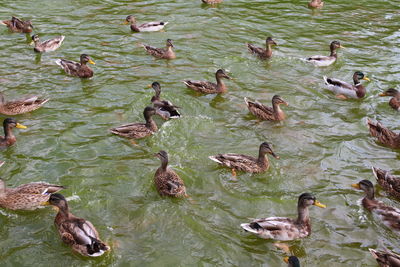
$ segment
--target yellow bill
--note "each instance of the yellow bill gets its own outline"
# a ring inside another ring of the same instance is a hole
[[[45,206],[50,205],[49,201],[44,201],[46,202],[42,202],[41,205]]]
[[[90,58],[88,62],[91,64],[94,64],[95,66],[95,62],[92,60]]]
[[[359,184],[352,184],[351,186],[354,188],[359,189],[361,189]]]
[[[283,260],[286,264],[287,263],[289,262],[289,257],[284,257]]]
[[[363,80],[370,81],[370,79],[369,78],[365,76],[363,79]]]
[[[16,128],[22,129],[26,129],[27,127],[19,123],[17,123],[16,126]]]
[[[341,45],[339,47],[343,49],[345,49],[347,48]]]
[[[125,20],[122,24],[126,25],[130,23],[129,22]]]
[[[326,208],[327,206],[321,203],[317,200],[315,200],[314,204],[312,205],[314,205],[321,208]]]
[[[386,93],[380,93],[379,96],[387,96]]]

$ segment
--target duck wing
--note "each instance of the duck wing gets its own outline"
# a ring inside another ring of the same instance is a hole
[[[155,22],[150,22],[142,24],[138,27],[141,32],[145,32],[158,31],[163,29],[168,23],[169,22],[165,22],[157,21]]]
[[[58,192],[59,191],[65,188],[65,187],[60,185],[50,184],[42,182],[34,182],[32,183],[24,184],[14,188],[14,192],[24,193],[27,194],[38,194],[47,195]]]
[[[162,48],[156,48],[151,46],[145,45],[143,45],[143,46],[147,53],[153,56],[158,58],[162,58],[165,54],[166,53],[166,49]]]
[[[257,163],[257,159],[253,157],[241,154],[228,153],[226,154],[218,154],[214,156],[210,156],[209,158],[214,161],[222,165],[235,169],[242,171],[249,172],[253,172],[256,168],[258,171],[259,167]]]
[[[252,53],[259,55],[264,55],[266,50],[263,48],[252,45],[254,44],[249,44],[248,42],[247,46],[249,51]]]
[[[273,110],[273,108],[271,107],[266,106],[262,104],[257,101],[252,101],[247,98],[244,99],[249,111],[254,115],[259,118],[263,120],[274,120],[275,118]]]
[[[13,115],[20,114],[28,112],[35,110],[39,108],[49,100],[50,99],[41,99],[40,100],[38,96],[31,96],[12,101],[9,101],[2,106],[0,108],[0,113],[2,113],[8,115]]]
[[[370,133],[372,136],[377,138],[379,142],[392,148],[400,148],[400,135],[395,133],[384,126],[380,123],[378,122],[374,123],[369,119],[368,118],[367,123]]]
[[[52,39],[47,40],[39,44],[37,48],[35,48],[37,52],[48,52],[53,51],[57,49],[61,46],[63,41],[65,38],[65,36],[59,36]]]
[[[137,139],[145,137],[150,135],[154,133],[154,132],[149,129],[146,125],[145,123],[134,123],[132,124],[128,124],[122,125],[118,127],[110,129],[110,131],[114,134],[119,135],[125,137]]]
[[[372,167],[372,170],[374,175],[377,180],[378,184],[381,186],[393,196],[399,198],[400,200],[400,178],[390,174],[390,172],[385,170],[374,167]]]
[[[197,81],[185,80],[184,82],[187,87],[196,91],[203,93],[209,94],[218,93],[217,86],[217,84],[211,82],[205,81]]]

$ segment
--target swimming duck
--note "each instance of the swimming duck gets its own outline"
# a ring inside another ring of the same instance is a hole
[[[176,57],[175,52],[171,49],[174,47],[171,39],[167,39],[166,44],[166,48],[157,48],[150,46],[146,45],[142,45],[148,54],[149,54],[156,58],[163,59],[175,59]]]
[[[391,195],[399,199],[400,199],[400,178],[394,176],[394,175],[390,174],[390,172],[385,170],[373,167],[372,166],[372,170],[374,175],[377,180],[378,184],[386,191]]]
[[[157,170],[154,176],[154,182],[156,186],[157,190],[161,196],[180,197],[187,197],[186,188],[182,179],[172,169],[168,168],[168,155],[166,151],[162,150],[158,153],[154,155],[161,160],[161,166]]]
[[[14,115],[21,114],[33,111],[39,108],[46,103],[49,99],[42,99],[37,96],[31,96],[16,100],[5,102],[4,95],[1,91],[0,94],[0,112],[1,114],[10,115]]]
[[[295,256],[291,256],[289,257],[285,257],[284,260],[287,264],[288,262],[288,267],[300,267],[300,263],[299,259]]]
[[[270,37],[269,36],[266,40],[266,49],[254,46],[254,45],[248,43],[247,46],[250,52],[257,55],[260,59],[268,59],[272,57],[272,45],[277,45],[277,43]]]
[[[24,33],[28,33],[32,32],[33,28],[33,26],[30,20],[24,21],[21,20],[16,17],[13,16],[11,20],[6,20],[2,21],[2,24],[6,25],[11,31],[15,32]]]
[[[267,239],[273,239],[277,240],[286,241],[302,238],[304,238],[311,234],[311,226],[308,207],[312,205],[322,208],[326,208],[326,206],[320,203],[312,194],[308,193],[304,193],[299,196],[298,203],[298,218],[294,220],[294,219],[283,217],[273,217],[258,219],[256,219],[249,223],[245,223],[241,224],[242,228],[247,231],[257,235],[262,238]]]
[[[84,256],[97,257],[103,255],[106,251],[111,250],[109,246],[100,240],[98,232],[90,221],[75,216],[69,212],[68,204],[67,201],[63,195],[57,193],[51,195],[47,203],[46,204],[55,206],[59,209],[54,222],[61,238],[63,242],[71,246],[73,250]]]
[[[33,42],[35,46],[34,49],[35,52],[41,52],[39,53],[45,52],[49,52],[54,51],[59,48],[62,44],[62,43],[65,38],[65,36],[58,36],[52,39],[47,40],[43,42],[40,42],[39,36],[36,34],[31,37],[32,39],[32,44]]]
[[[149,106],[144,109],[143,114],[146,121],[146,123],[139,123],[127,124],[114,128],[110,129],[111,133],[121,136],[129,138],[138,139],[146,137],[151,135],[158,131],[158,128],[156,124],[152,118],[152,116],[156,114],[156,110],[152,107],[149,107]]]
[[[15,119],[11,118],[6,118],[3,122],[4,133],[5,135],[4,137],[0,136],[0,147],[7,147],[12,145],[16,142],[16,138],[13,133],[11,129],[15,127],[21,129],[26,129],[27,127],[17,122]]]
[[[267,142],[263,142],[259,148],[259,154],[257,158],[248,155],[228,153],[229,154],[218,154],[214,156],[209,156],[210,159],[218,163],[231,169],[233,176],[236,176],[236,170],[252,173],[258,173],[266,171],[269,167],[269,162],[266,156],[267,153],[278,159],[280,158],[273,152],[271,147]]]
[[[215,75],[217,83],[216,84],[208,81],[195,81],[187,80],[183,81],[185,85],[189,88],[201,93],[208,94],[223,93],[227,92],[227,88],[222,80],[222,78],[231,79],[226,73],[223,69],[218,69]]]
[[[374,187],[372,183],[368,180],[363,180],[356,184],[352,184],[351,186],[357,189],[365,191],[365,196],[362,200],[362,204],[364,208],[371,212],[375,215],[381,220],[384,225],[400,233],[400,209],[395,208],[387,205],[382,202],[375,199],[374,194]]]
[[[332,64],[336,61],[337,57],[337,52],[335,51],[339,48],[345,48],[337,41],[333,41],[330,45],[330,52],[331,50],[330,56],[322,56],[318,55],[307,58],[306,61],[309,62],[313,63],[316,66],[322,67],[324,66],[328,66]]]
[[[389,102],[389,105],[394,109],[398,111],[400,111],[400,92],[393,88],[391,88],[382,93],[378,95],[382,97],[385,96],[392,96],[392,97]]]
[[[56,64],[60,66],[68,74],[72,76],[74,76],[82,78],[89,78],[93,76],[93,70],[85,64],[88,64],[86,63],[95,64],[95,62],[91,59],[89,55],[85,54],[81,54],[80,59],[80,63],[63,59],[58,59],[56,60]]]
[[[377,261],[379,266],[382,267],[399,267],[400,265],[400,255],[393,253],[393,252],[386,249],[385,251],[381,251],[375,250],[370,248],[369,250],[372,255],[376,260]]]
[[[156,110],[158,115],[160,115],[163,119],[176,118],[180,117],[180,114],[177,109],[178,107],[172,104],[170,101],[166,100],[161,100],[160,97],[161,91],[161,87],[159,83],[157,82],[153,82],[151,86],[154,90],[155,94],[151,99],[152,104],[153,102],[153,106]]]
[[[288,106],[288,103],[283,100],[279,95],[274,95],[272,99],[272,108],[264,105],[256,101],[255,102],[251,101],[246,97],[244,99],[247,106],[250,112],[258,118],[262,120],[280,121],[285,119],[285,115],[281,109],[280,110],[280,105],[283,104],[287,106]]]
[[[328,90],[336,94],[337,96],[347,98],[345,97],[356,98],[362,98],[366,95],[366,91],[365,87],[361,84],[360,79],[368,81],[370,81],[371,80],[362,73],[363,72],[357,71],[353,74],[353,79],[354,85],[352,85],[343,81],[333,78],[327,78],[326,76],[322,76],[324,80]]]
[[[138,26],[136,23],[136,20],[134,16],[130,15],[128,16],[127,16],[124,22],[124,24],[130,24],[130,27],[133,32],[153,32],[162,30],[168,23],[169,22],[158,22],[160,21],[155,22],[151,22],[142,24]]]
[[[210,5],[221,3],[224,1],[222,0],[202,0],[203,3],[208,4],[212,4]]]
[[[324,3],[322,0],[312,0],[308,3],[308,7],[314,9],[319,9],[323,7]]]
[[[43,182],[35,182],[21,185],[17,187],[13,188],[7,188],[4,181],[0,178],[0,207],[5,208],[12,210],[33,210],[38,208],[42,206],[43,202],[48,201],[51,193],[57,192],[64,188],[63,186],[45,183]]]
[[[370,133],[372,136],[377,138],[379,142],[388,147],[396,149],[400,148],[400,135],[395,133],[382,125],[382,124],[378,122],[374,123],[369,119],[367,119],[367,124],[369,128]]]

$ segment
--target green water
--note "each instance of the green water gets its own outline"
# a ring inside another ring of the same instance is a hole
[[[74,199],[69,202],[72,212],[91,221],[98,229],[102,238],[112,246],[112,252],[101,258],[89,259],[78,256],[62,243],[53,224],[55,213],[51,208],[32,212],[2,211],[0,217],[0,261],[3,266],[284,266],[284,253],[273,246],[273,241],[262,240],[242,231],[239,224],[252,218],[272,216],[296,216],[297,197],[304,192],[313,192],[321,202],[328,205],[328,209],[310,208],[313,232],[308,238],[287,243],[304,266],[376,266],[375,260],[369,255],[368,248],[382,244],[394,250],[399,249],[398,237],[387,229],[356,203],[363,196],[349,185],[363,179],[374,180],[370,169],[372,165],[391,170],[397,175],[399,152],[380,146],[368,134],[365,118],[379,119],[391,129],[398,129],[398,114],[387,105],[388,99],[376,97],[378,93],[392,86],[398,88],[400,79],[400,53],[399,7],[397,1],[326,1],[324,9],[314,13],[306,7],[306,1],[269,1],[227,0],[216,8],[202,5],[200,0],[104,1],[84,0],[48,0],[36,1],[16,0],[1,2],[1,19],[9,19],[12,15],[31,20],[42,40],[61,34],[67,36],[61,48],[38,59],[24,34],[11,33],[4,27],[0,28],[0,86],[8,98],[29,94],[37,94],[52,98],[42,109],[15,117],[29,129],[16,131],[17,144],[3,151],[0,159],[6,161],[0,172],[9,186],[40,180],[68,186],[62,193]],[[156,117],[160,130],[154,136],[141,140],[134,146],[128,140],[109,134],[108,129],[125,123],[143,121],[142,113],[154,92],[146,86],[158,80],[163,88],[162,97],[181,107],[182,119],[165,122]],[[281,160],[271,159],[271,169],[264,174],[252,175],[239,173],[238,180],[233,181],[229,170],[219,167],[206,157],[221,152],[235,152],[256,155],[262,141],[270,142]],[[193,201],[160,198],[151,180],[160,163],[152,154],[162,149],[169,152],[171,166],[184,180]],[[367,85],[367,97],[360,101],[340,101],[323,88],[322,75],[350,81],[355,70],[362,70],[372,80]],[[268,104],[275,93],[291,104],[284,108],[288,119],[282,123],[258,122],[247,111],[243,98],[248,97]],[[217,68],[226,68],[234,80],[226,82],[229,92],[221,96],[199,96],[184,87],[182,79],[212,80]],[[54,62],[59,57],[77,61],[81,53],[89,53],[95,62],[93,79],[83,80],[67,76]],[[338,63],[325,68],[317,68],[299,59],[316,54],[327,54],[331,40],[339,40],[348,49],[339,51]],[[120,24],[128,14],[134,14],[139,22],[162,20],[169,22],[164,32],[132,34],[127,26]],[[174,41],[177,59],[172,61],[154,60],[140,47],[141,43],[162,47],[168,37]],[[266,36],[272,36],[278,44],[270,61],[264,63],[248,53],[244,43],[249,42],[263,46]],[[400,205],[381,192],[380,196],[391,205]]]

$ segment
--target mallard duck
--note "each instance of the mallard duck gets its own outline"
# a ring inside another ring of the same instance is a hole
[[[154,90],[155,94],[151,99],[152,104],[153,102],[153,106],[156,110],[158,115],[160,115],[163,119],[176,118],[180,117],[180,113],[177,111],[178,107],[172,104],[170,101],[166,100],[161,100],[160,97],[161,91],[161,87],[159,83],[157,82],[153,82],[151,86]]]
[[[151,135],[158,131],[158,128],[156,124],[152,118],[152,116],[156,114],[156,110],[152,107],[149,107],[149,106],[144,109],[143,114],[146,121],[146,123],[139,123],[127,124],[114,128],[110,129],[111,133],[121,136],[129,138],[138,139],[146,137]]]
[[[382,202],[375,199],[374,194],[374,187],[372,183],[368,180],[363,180],[356,184],[352,184],[351,186],[357,189],[365,191],[365,196],[362,200],[362,204],[364,208],[371,212],[379,218],[385,226],[391,228],[397,232],[400,232],[400,209],[395,208],[387,205]]]
[[[154,155],[161,160],[161,165],[155,173],[154,178],[154,182],[156,186],[157,190],[161,196],[182,197],[187,197],[186,188],[182,179],[172,169],[168,168],[168,155],[166,151],[162,150]]]
[[[37,96],[31,96],[16,100],[5,102],[4,95],[1,91],[0,93],[0,113],[7,115],[14,115],[21,114],[33,111],[39,108],[46,103],[49,99],[41,99]]]
[[[306,61],[309,62],[313,63],[316,66],[322,67],[324,66],[328,66],[332,64],[336,61],[337,57],[337,52],[335,51],[339,48],[345,48],[337,41],[333,41],[330,45],[330,52],[331,50],[330,56],[322,56],[318,55],[307,58]]]
[[[316,200],[315,196],[309,193],[304,193],[299,196],[298,203],[298,218],[294,220],[294,219],[283,217],[273,217],[258,219],[256,219],[249,223],[245,223],[241,224],[242,228],[247,231],[255,234],[262,238],[267,239],[272,239],[284,241],[292,240],[306,237],[311,234],[311,225],[309,215],[308,207],[312,205],[317,206],[321,208],[325,208],[327,207]]]
[[[267,153],[278,159],[280,158],[273,152],[271,147],[267,142],[263,142],[259,148],[259,154],[257,158],[248,155],[228,153],[229,154],[220,154],[213,156],[209,156],[210,159],[214,161],[231,169],[234,176],[236,176],[235,170],[237,170],[252,173],[258,173],[266,171],[269,167],[269,162],[266,156]]]
[[[21,20],[16,17],[13,16],[11,20],[6,20],[2,21],[2,24],[6,25],[11,31],[15,32],[24,33],[28,33],[32,32],[33,28],[33,26],[30,20],[24,21]]]
[[[394,175],[390,174],[390,172],[385,170],[373,167],[372,166],[372,170],[374,175],[377,180],[378,184],[386,191],[391,195],[399,199],[400,199],[400,178],[394,176]]]
[[[24,184],[14,188],[7,188],[4,181],[0,178],[0,207],[9,209],[14,210],[33,210],[38,208],[42,206],[43,202],[48,201],[51,193],[57,192],[64,188],[63,186],[39,182]]]
[[[210,5],[221,3],[224,1],[222,0],[202,0],[203,3],[208,4],[212,4]]]
[[[216,84],[208,81],[195,81],[187,80],[183,81],[185,85],[189,88],[201,93],[208,94],[223,93],[227,92],[227,88],[222,80],[222,78],[231,79],[226,73],[223,69],[218,69],[215,75],[217,83]]]
[[[389,105],[394,109],[398,111],[400,111],[400,92],[393,88],[391,88],[382,93],[378,95],[382,97],[385,96],[392,96],[392,97],[389,102]]]
[[[91,59],[89,55],[85,54],[81,54],[79,63],[77,62],[61,59],[56,60],[56,64],[60,66],[68,74],[72,76],[74,76],[82,78],[89,78],[93,76],[93,70],[85,64],[88,64],[86,63],[95,64],[95,62]]]
[[[130,24],[130,27],[133,32],[153,32],[162,30],[168,23],[169,22],[158,22],[160,21],[154,22],[150,22],[142,24],[139,27],[136,23],[136,20],[134,16],[130,15],[128,16],[127,16],[124,22],[124,24]]]
[[[62,44],[62,43],[65,38],[65,36],[58,36],[52,39],[47,40],[43,42],[40,42],[39,36],[36,34],[31,37],[32,38],[32,42],[35,45],[34,50],[36,52],[42,53],[43,52],[49,52],[54,51],[59,48]]]
[[[174,59],[177,57],[172,49],[174,47],[171,39],[167,39],[166,44],[166,48],[157,48],[150,46],[146,45],[142,45],[147,52],[149,54],[156,58],[163,59]]]
[[[312,0],[308,3],[308,7],[314,9],[319,9],[323,7],[324,3],[322,0]]]
[[[369,250],[372,255],[376,260],[377,261],[379,266],[382,267],[399,267],[400,265],[400,255],[394,253],[386,249],[385,251],[381,251],[375,250],[370,248]]]
[[[4,133],[5,135],[4,137],[0,136],[0,147],[7,147],[12,145],[16,142],[16,138],[13,133],[11,129],[15,127],[21,129],[26,129],[27,127],[17,122],[15,119],[11,118],[6,118],[3,122]]]
[[[84,256],[97,257],[103,255],[106,251],[111,250],[109,246],[100,240],[98,232],[90,221],[75,216],[69,212],[68,204],[67,201],[63,195],[57,193],[51,195],[47,203],[46,204],[55,206],[59,209],[54,222],[61,238],[63,242],[71,246],[73,250]]]
[[[291,256],[289,257],[285,257],[284,260],[287,264],[288,262],[288,267],[300,267],[300,263],[299,259],[295,256]]]
[[[249,43],[247,45],[248,48],[251,53],[255,54],[261,59],[268,59],[272,57],[272,45],[277,45],[277,43],[271,38],[273,37],[268,37],[266,40],[266,49],[259,47],[257,47]]]
[[[353,77],[354,85],[352,85],[346,82],[333,78],[328,78],[324,75],[323,78],[328,90],[334,93],[338,96],[354,98],[362,98],[366,95],[366,91],[365,87],[361,84],[360,79],[364,80],[369,81],[371,80],[362,73],[363,72],[357,71],[353,74]]]
[[[372,136],[377,138],[379,142],[388,147],[396,149],[400,148],[400,134],[397,134],[385,127],[380,123],[378,122],[374,123],[369,119],[367,119],[367,124],[369,128],[370,133]]]
[[[287,106],[288,106],[288,103],[283,100],[279,95],[274,95],[272,99],[272,108],[264,105],[256,101],[255,102],[251,101],[246,97],[244,99],[247,106],[250,112],[258,118],[262,120],[280,121],[285,119],[285,115],[281,109],[280,110],[280,105],[283,104]]]

